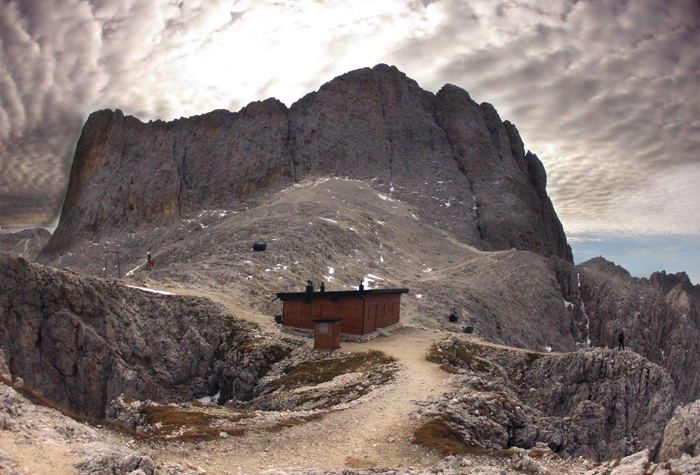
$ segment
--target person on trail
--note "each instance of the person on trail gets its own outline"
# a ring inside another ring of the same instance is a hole
[[[149,251],[147,254],[147,270],[150,271],[151,269],[152,263],[152,259],[151,254]]]
[[[625,350],[624,343],[624,332],[623,334],[622,330],[618,336],[618,350]]]

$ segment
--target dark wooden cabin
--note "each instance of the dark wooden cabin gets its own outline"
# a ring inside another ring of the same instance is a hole
[[[276,293],[277,297],[283,301],[283,310],[282,323],[286,326],[307,329],[315,329],[314,320],[333,318],[342,318],[341,332],[347,334],[362,335],[399,323],[400,319],[400,304],[401,294],[407,293],[409,289],[376,289],[345,291],[333,291],[315,292],[307,287],[307,292],[283,293]]]

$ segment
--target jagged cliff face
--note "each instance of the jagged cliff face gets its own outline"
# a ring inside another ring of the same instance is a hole
[[[674,385],[665,370],[635,353],[599,348],[563,354],[540,354],[484,345],[452,337],[437,344],[440,351],[435,352],[443,361],[461,371],[454,379],[457,390],[421,403],[420,415],[431,417],[438,415],[451,426],[460,431],[469,445],[490,450],[512,447],[533,448],[538,443],[544,443],[561,456],[583,456],[601,460],[620,457],[647,448],[654,451],[660,442],[664,428],[675,407]]]
[[[454,232],[459,240],[485,250],[520,249],[573,260],[561,225],[546,194],[546,173],[536,156],[526,151],[514,125],[502,121],[490,104],[477,105],[464,90],[447,84],[436,96],[424,90],[394,67],[379,65],[371,69],[360,69],[336,78],[288,108],[275,99],[252,103],[235,114],[220,110],[187,119],[143,123],[118,111],[101,110],[90,115],[78,144],[59,226],[38,260],[51,265],[80,239],[93,240],[119,232],[133,233],[145,226],[163,226],[207,209],[237,209],[241,202],[305,179],[324,176],[343,176],[370,181],[374,187],[417,206],[417,213],[440,228]]]
[[[107,404],[121,394],[139,400],[152,399],[165,401],[191,399],[215,392],[220,386],[220,362],[233,349],[248,338],[248,325],[238,322],[220,306],[206,299],[156,294],[126,287],[115,282],[48,268],[0,253],[0,348],[4,353],[9,372],[52,401],[75,412],[103,418]]]
[[[27,229],[14,233],[10,233],[3,229],[0,229],[0,252],[7,252],[11,255],[17,257],[22,257],[27,260],[34,261],[42,249],[51,237],[51,233],[47,230],[42,228],[35,228],[31,229]]]
[[[697,318],[697,298],[699,286],[692,286],[686,274],[668,276],[664,273],[654,273],[649,280],[634,278],[624,269],[602,258],[596,258],[573,267],[565,263],[556,270],[564,299],[570,302],[570,310],[574,316],[572,320],[578,323],[576,330],[589,337],[592,345],[610,348],[618,346],[618,335],[623,331],[625,347],[666,368],[675,383],[679,399],[684,402],[695,401],[700,395],[700,324]]]

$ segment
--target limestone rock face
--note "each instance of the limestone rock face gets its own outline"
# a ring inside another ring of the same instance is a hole
[[[0,252],[6,252],[15,257],[22,257],[27,260],[31,261],[35,261],[42,248],[49,241],[51,234],[48,230],[41,228],[33,228],[14,233],[4,232],[6,230],[0,229]]]
[[[365,180],[382,192],[416,205],[418,214],[441,229],[453,231],[459,240],[485,250],[522,249],[573,261],[563,230],[545,190],[547,176],[537,156],[525,151],[515,126],[502,121],[491,104],[476,104],[464,90],[448,85],[436,95],[421,89],[418,84],[393,67],[382,65],[341,75],[288,107],[274,99],[251,103],[236,113],[220,110],[187,119],[143,123],[118,111],[95,111],[86,122],[78,144],[59,226],[38,261],[54,265],[63,253],[74,251],[80,240],[94,241],[117,232],[135,234],[144,227],[167,226],[205,210],[242,207],[241,200],[253,200],[271,191],[308,178],[339,176]]]
[[[572,333],[579,332],[587,334],[592,346],[618,348],[618,335],[623,332],[625,349],[633,351],[666,368],[675,383],[679,400],[688,403],[700,398],[700,326],[697,322],[693,297],[694,288],[688,280],[686,284],[674,283],[675,276],[664,280],[655,274],[650,280],[634,278],[624,269],[602,258],[596,258],[573,267],[562,263],[557,269],[557,277],[565,300],[569,302],[576,326]]]
[[[681,272],[674,274],[668,274],[664,271],[652,273],[648,282],[666,296],[666,301],[670,306],[686,316],[694,323],[696,327],[700,328],[700,284],[693,285],[685,272]]]
[[[685,454],[695,457],[700,456],[700,399],[687,406],[679,406],[675,411],[673,417],[666,427],[664,431],[663,441],[657,458],[661,461],[678,458]]]
[[[621,457],[646,448],[654,451],[660,441],[664,426],[671,416],[675,403],[674,386],[672,380],[662,368],[631,352],[621,352],[599,348],[564,354],[546,354],[525,352],[475,344],[452,337],[439,344],[440,354],[445,355],[444,363],[451,365],[460,372],[454,377],[455,391],[422,403],[424,407],[420,412],[423,416],[439,416],[462,433],[468,445],[491,450],[508,448],[512,446],[530,449],[543,442],[553,451],[563,456],[583,456],[602,460]]]
[[[213,394],[218,389],[214,366],[218,359],[247,339],[248,331],[220,306],[206,299],[156,294],[126,287],[115,282],[44,267],[0,254],[0,345],[10,372],[45,397],[72,411],[102,418],[107,404],[121,394],[138,400],[153,399],[167,401]]]

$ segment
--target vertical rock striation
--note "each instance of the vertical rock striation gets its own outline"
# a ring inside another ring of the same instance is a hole
[[[45,397],[71,411],[102,418],[108,403],[121,394],[138,400],[153,399],[160,400],[191,399],[218,391],[217,363],[231,350],[248,339],[248,330],[216,304],[206,299],[157,294],[129,288],[114,282],[32,264],[0,253],[0,344],[9,371]]]
[[[602,258],[596,258],[575,266],[560,263],[557,269],[557,276],[564,298],[572,303],[573,321],[579,322],[578,330],[584,330],[580,323],[585,322],[585,330],[592,346],[618,348],[618,335],[623,331],[625,347],[645,357],[666,369],[674,380],[678,397],[683,402],[692,402],[700,397],[700,327],[697,317],[697,306],[695,297],[698,286],[692,286],[684,273],[669,277],[664,273],[654,273],[649,280],[634,278],[624,269]]]
[[[65,252],[70,252],[80,238],[90,241],[115,233],[135,233],[140,227],[168,225],[206,209],[236,209],[241,199],[251,199],[308,178],[341,176],[370,181],[376,189],[415,205],[419,215],[437,227],[453,232],[461,241],[485,250],[522,249],[573,261],[562,227],[546,193],[546,175],[539,159],[525,149],[515,126],[502,121],[491,104],[477,105],[464,90],[448,84],[436,95],[424,90],[394,67],[380,65],[343,74],[288,107],[275,99],[253,102],[236,113],[220,110],[185,119],[144,123],[119,111],[97,111],[88,118],[78,143],[59,226],[38,260],[51,265]]]

